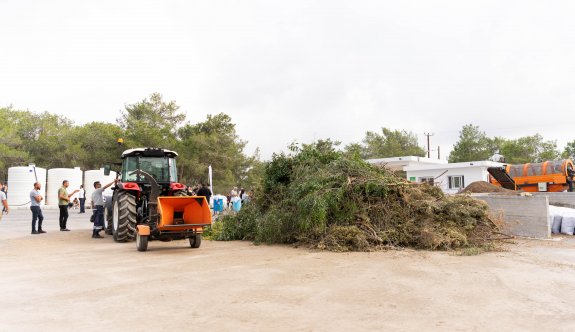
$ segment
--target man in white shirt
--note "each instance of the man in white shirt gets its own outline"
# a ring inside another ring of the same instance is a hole
[[[86,202],[85,194],[85,190],[83,187],[83,185],[80,186],[79,195],[80,211],[79,213],[85,213],[85,200]]]
[[[32,230],[31,234],[39,234],[46,233],[42,228],[42,223],[44,218],[40,207],[40,203],[43,199],[40,190],[42,185],[37,181],[34,185],[34,189],[30,192],[30,196],[31,204],[30,208],[32,212]],[[38,221],[38,228],[36,231],[36,221]]]
[[[118,181],[114,180],[103,187],[99,181],[94,182],[94,186],[95,190],[92,194],[92,206],[94,210],[95,215],[95,219],[94,221],[92,238],[104,238],[98,233],[104,229],[104,203],[103,194],[104,190],[112,185]]]

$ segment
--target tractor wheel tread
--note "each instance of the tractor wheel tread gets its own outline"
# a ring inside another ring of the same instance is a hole
[[[115,232],[115,240],[118,242],[123,242],[130,241],[135,239],[136,211],[136,201],[134,196],[124,191],[120,191],[117,195],[114,204],[118,204],[118,228]]]

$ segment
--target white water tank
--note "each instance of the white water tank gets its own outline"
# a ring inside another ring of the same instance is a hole
[[[79,167],[73,168],[59,168],[49,169],[47,173],[46,203],[46,204],[51,206],[58,205],[58,191],[62,186],[64,180],[69,180],[69,186],[67,190],[70,195],[74,190],[79,189],[82,184],[83,173]],[[77,192],[74,197],[78,196]],[[73,197],[69,200],[72,201]]]
[[[104,186],[109,183],[113,181],[116,177],[116,172],[111,171],[109,176],[104,175],[104,168],[97,170],[89,170],[84,172],[84,187],[86,194],[86,207],[91,205],[92,192],[93,193],[95,189],[93,185],[95,181],[99,181]],[[112,186],[107,188],[104,192],[105,197],[107,195],[112,196]]]
[[[36,181],[36,177],[41,186],[41,195],[45,197],[46,183],[46,169],[36,167],[32,164],[28,166],[12,167],[8,168],[8,179],[7,183],[8,187],[8,201],[10,207],[26,206],[30,206],[30,192],[33,190],[33,186]],[[44,199],[40,205],[44,205],[45,201]]]

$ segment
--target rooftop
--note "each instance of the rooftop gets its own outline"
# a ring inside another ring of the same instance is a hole
[[[396,157],[373,159],[369,159],[365,161],[368,163],[385,167],[392,170],[403,170],[407,167],[411,166],[424,165],[437,165],[435,164],[443,165],[447,164],[447,161],[443,160],[424,157],[412,156],[404,156],[400,157]]]
[[[507,164],[498,162],[488,161],[473,161],[469,162],[449,163],[438,165],[439,164],[433,165],[416,165],[405,167],[405,171],[429,170],[442,169],[455,169],[459,168],[480,167],[495,167],[504,166]]]

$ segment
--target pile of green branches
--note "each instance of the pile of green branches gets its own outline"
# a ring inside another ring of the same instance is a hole
[[[498,227],[489,219],[486,204],[467,196],[446,196],[439,188],[422,184],[413,184],[383,168],[371,165],[358,158],[336,151],[330,141],[321,141],[295,150],[292,154],[274,155],[272,161],[267,164],[261,189],[254,200],[248,204],[237,214],[224,217],[214,229],[213,239],[222,240],[244,239],[264,243],[305,243],[317,248],[338,251],[365,251],[388,247],[407,247],[437,250],[473,248],[484,248],[490,244],[490,236]]]

